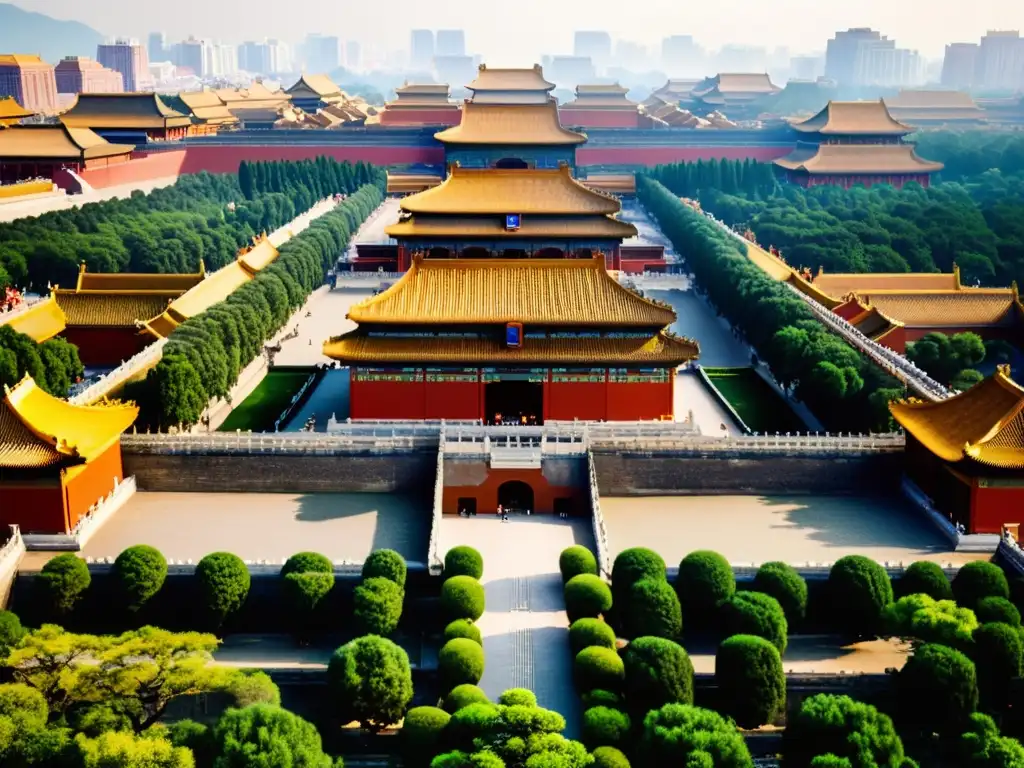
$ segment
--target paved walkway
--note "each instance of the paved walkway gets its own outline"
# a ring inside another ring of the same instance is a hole
[[[349,418],[349,388],[350,384],[349,371],[346,367],[327,371],[305,403],[286,424],[282,431],[291,432],[301,431],[309,417],[316,415],[316,432],[326,432],[327,423],[332,415],[339,421]]]
[[[511,687],[524,687],[535,691],[541,706],[560,712],[567,720],[566,736],[577,738],[580,718],[579,701],[572,682],[572,659],[567,636],[568,620],[565,614],[561,580],[558,570],[558,556],[563,549],[577,543],[594,548],[589,520],[561,520],[553,516],[515,516],[507,523],[501,523],[494,515],[474,518],[445,518],[442,524],[440,546],[442,552],[460,544],[472,545],[482,553],[485,562],[483,582],[488,606],[478,625],[483,635],[486,664],[481,686],[492,700]]]
[[[147,193],[162,187],[169,186],[177,181],[177,177],[166,177],[158,179],[105,188],[79,195],[56,194],[52,196],[38,197],[28,200],[0,205],[0,222],[7,222],[22,218],[38,216],[51,211],[64,210],[90,203],[99,202],[114,198],[126,198],[136,191]]]

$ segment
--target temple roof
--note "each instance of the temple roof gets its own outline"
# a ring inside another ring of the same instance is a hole
[[[134,145],[120,144],[111,144],[88,128],[75,128],[59,123],[46,125],[23,125],[13,126],[0,130],[0,157],[13,158],[36,158],[52,160],[72,160],[79,161],[128,154],[134,149]]]
[[[231,113],[227,106],[215,92],[207,90],[188,92],[181,92],[178,97],[181,101],[191,112],[197,118],[206,122],[218,124],[237,122],[237,117]]]
[[[845,304],[835,309],[836,313],[842,315],[865,336],[875,341],[879,341],[898,328],[904,327],[904,323],[889,317],[876,307],[853,296]],[[839,311],[844,307],[850,311],[846,312]]]
[[[606,272],[604,258],[579,259],[425,259],[417,257],[405,275],[389,289],[352,307],[347,316],[356,323],[428,325],[524,323],[559,326],[593,326],[597,325],[662,328],[674,322],[677,316],[671,308],[644,298],[622,286]]]
[[[181,292],[162,293],[156,292],[135,293],[79,292],[72,290],[58,290],[55,295],[57,303],[65,315],[67,326],[109,327],[119,327],[134,328],[139,323],[163,312],[168,306]]]
[[[713,77],[710,77],[693,87],[691,95],[706,101],[714,101],[715,97],[751,97],[771,95],[780,92],[782,89],[772,83],[767,73],[721,73]]]
[[[620,240],[636,236],[637,230],[633,225],[608,215],[599,215],[568,217],[550,216],[530,216],[522,219],[518,229],[510,230],[506,228],[504,217],[478,218],[448,216],[414,215],[386,228],[386,234],[395,238],[439,237],[507,239],[553,238],[566,239],[611,239]]]
[[[550,100],[542,104],[502,105],[465,102],[462,108],[462,116],[460,124],[435,134],[435,138],[447,144],[555,145],[573,145],[585,143],[587,139],[585,134],[564,129],[559,121],[556,101]]]
[[[368,335],[359,330],[328,340],[322,349],[327,357],[353,364],[412,363],[474,365],[493,364],[514,366],[529,363],[539,365],[607,366],[616,364],[644,366],[677,366],[700,355],[697,342],[660,332],[646,338],[527,338],[521,348],[509,348],[496,339],[436,337],[400,338]]]
[[[536,64],[531,69],[510,69],[488,68],[485,64],[481,64],[476,78],[465,87],[473,91],[544,91],[549,92],[555,88],[555,84],[545,80],[541,66]]]
[[[343,94],[340,87],[332,81],[330,77],[325,74],[302,74],[297,82],[284,92],[291,95],[303,90],[309,91],[319,96],[324,99],[341,97]]]
[[[1024,390],[1010,378],[1008,367],[1000,366],[996,373],[962,393],[948,399],[933,403],[910,401],[892,402],[889,406],[893,416],[901,426],[928,450],[944,461],[953,462],[966,461],[994,468],[1011,469],[1024,469]]]
[[[957,290],[961,287],[958,270],[954,269],[952,273],[834,273],[820,272],[813,280],[813,285],[821,291],[834,297],[842,297],[852,292],[935,290],[940,291]]]
[[[965,327],[1010,324],[1015,320],[1015,305],[1020,302],[1014,289],[963,288],[951,291],[857,291],[858,298],[869,303],[887,315],[911,327]]]
[[[967,91],[935,90],[901,89],[895,97],[888,97],[883,100],[888,109],[893,109],[919,111],[967,111],[980,113],[984,112]]]
[[[617,84],[578,85],[576,89],[576,96],[574,100],[561,105],[559,109],[570,109],[608,108],[619,109],[636,110],[639,105],[625,97],[629,89]]]
[[[206,273],[204,265],[200,263],[200,271],[196,273],[172,274],[144,273],[106,273],[88,272],[84,263],[80,267],[76,288],[79,291],[132,292],[154,291],[161,292],[183,292],[203,281]]]
[[[921,159],[910,144],[883,144],[877,145],[855,144],[832,144],[808,145],[800,143],[795,150],[786,156],[775,160],[773,164],[788,170],[805,172],[809,174],[852,174],[856,175],[887,174],[921,174],[939,172],[944,164]]]
[[[399,108],[457,108],[457,105],[450,101],[450,90],[448,84],[412,84],[408,83],[395,89],[397,99],[387,102],[386,108],[392,109]]]
[[[803,133],[813,133],[825,135],[873,135],[902,136],[912,132],[912,128],[894,119],[890,114],[884,102],[880,99],[876,101],[831,101],[815,115],[802,121],[790,123],[793,129]]]
[[[11,468],[46,467],[60,464],[90,462],[109,448],[134,421],[139,409],[132,403],[108,403],[78,407],[44,392],[29,376],[13,387],[4,387],[5,395],[0,407],[0,467]]]
[[[0,125],[7,125],[18,121],[25,118],[33,116],[35,113],[22,107],[14,97],[0,97]]]
[[[66,328],[66,316],[51,294],[49,298],[37,302],[26,309],[10,315],[0,314],[0,324],[7,325],[17,332],[27,335],[35,341],[41,343],[60,334]]]
[[[400,208],[411,213],[446,214],[504,214],[508,213],[562,215],[618,213],[621,203],[612,196],[590,189],[572,177],[568,165],[564,164],[555,169],[470,169],[454,164],[444,182],[437,186],[403,199]]]
[[[190,117],[167,107],[157,94],[148,93],[98,94],[79,94],[76,101],[60,118],[63,123],[72,128],[122,128],[163,129],[189,126],[193,123]]]

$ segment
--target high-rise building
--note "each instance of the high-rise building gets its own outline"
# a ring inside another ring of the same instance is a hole
[[[204,60],[202,77],[219,77],[233,75],[238,71],[238,49],[234,45],[218,43],[206,43],[203,48]]]
[[[989,31],[981,39],[976,66],[976,87],[992,90],[1016,90],[1024,88],[1024,40],[1020,36],[1019,31]]]
[[[166,35],[162,32],[154,32],[149,34],[148,43],[148,55],[151,61],[165,61],[169,56],[170,52],[166,40]]]
[[[638,72],[649,68],[648,51],[644,45],[626,40],[617,40],[615,47],[615,61],[617,65],[628,70]],[[597,69],[597,61],[591,58],[595,65]],[[602,69],[607,69],[605,65]]]
[[[466,56],[465,32],[459,28],[453,30],[438,30],[436,34],[435,51],[436,56]]]
[[[65,94],[98,93],[123,93],[123,77],[120,73],[102,66],[96,61],[90,58],[73,56],[62,59],[55,68],[55,79],[58,93]]]
[[[121,73],[123,79],[125,92],[133,92],[140,91],[149,84],[149,63],[146,48],[135,39],[119,38],[112,42],[98,45],[97,61],[103,66]]]
[[[431,68],[435,51],[433,31],[428,29],[413,29],[411,33],[410,46],[410,64],[413,69],[420,70],[427,70]]]
[[[573,53],[574,57],[589,58],[594,66],[599,69],[603,69],[611,63],[612,51],[612,43],[610,34],[606,31],[592,30],[584,30],[574,32],[574,44]]]
[[[701,69],[702,61],[702,51],[691,35],[673,35],[663,39],[662,46],[662,67],[670,77],[697,77],[704,74]]]
[[[895,42],[884,40],[878,43],[862,45],[858,53],[855,71],[855,85],[889,87],[916,86],[924,84],[926,63],[917,51],[895,47]]]
[[[976,80],[976,68],[980,46],[976,43],[953,43],[946,45],[940,81],[943,87],[957,89],[968,89],[974,87]]]
[[[855,83],[858,53],[865,44],[878,43],[884,39],[880,33],[869,28],[852,28],[845,31],[837,31],[834,38],[828,40],[825,58],[825,77],[843,85],[851,85]]]
[[[57,92],[54,67],[43,61],[36,55],[0,55],[0,97],[14,97],[21,106],[33,112],[48,113],[56,112],[57,107]]]
[[[549,79],[557,84],[560,88],[574,89],[581,84],[593,83],[596,77],[595,67],[590,57],[576,56],[551,56],[550,67],[545,70]]]
[[[337,69],[340,64],[340,42],[338,37],[315,34],[309,34],[305,41],[305,53],[306,69],[311,72],[328,73]]]
[[[361,47],[359,42],[355,40],[346,41],[345,50],[345,67],[350,70],[357,71],[361,68]]]
[[[177,44],[176,49],[177,54],[175,62],[180,69],[187,70],[198,78],[204,76],[207,63],[206,43],[191,36],[187,39]]]
[[[825,56],[820,55],[803,55],[790,57],[790,75],[791,79],[809,81],[816,80],[824,74]]]

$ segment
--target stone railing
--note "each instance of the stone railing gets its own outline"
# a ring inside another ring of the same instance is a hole
[[[354,453],[387,453],[411,451],[437,447],[437,433],[425,435],[405,434],[377,435],[365,434],[281,433],[213,433],[196,434],[127,434],[122,437],[122,448],[125,453],[134,454],[259,455],[268,454],[303,456],[320,455],[348,455]]]
[[[400,272],[386,272],[382,271],[372,272],[358,272],[342,270],[334,273],[336,284],[340,284],[356,282],[387,282],[396,281],[402,277],[406,273]]]
[[[1005,533],[1000,538],[997,552],[1000,558],[1007,566],[1015,571],[1019,575],[1024,575],[1024,552],[1017,541],[1009,533]]]
[[[167,338],[157,340],[110,372],[97,378],[73,386],[68,401],[76,405],[86,405],[96,402],[133,377],[156,364],[162,358],[162,350],[167,342]]]
[[[326,365],[319,365],[303,384],[299,391],[293,396],[289,404],[282,412],[276,420],[274,426],[274,431],[278,432],[282,426],[285,426],[299,407],[304,403],[307,396],[315,386],[317,386],[324,377],[328,369]]]
[[[581,456],[585,454],[587,442],[586,429],[578,425],[563,427],[448,427],[444,438],[446,450],[450,453],[468,455],[489,455],[495,450],[519,450],[536,452],[541,456]]]
[[[443,561],[440,551],[440,534],[442,525],[443,509],[444,470],[445,450],[444,427],[439,441],[433,498],[431,527],[429,536],[427,564],[431,575],[440,575],[443,571]]]
[[[117,483],[111,493],[97,501],[77,523],[70,535],[77,540],[80,547],[85,545],[93,534],[118,510],[136,493],[137,489],[136,479],[133,475]]]
[[[710,437],[688,434],[665,425],[660,430],[653,424],[646,428],[618,428],[607,425],[596,425],[589,435],[589,444],[592,449],[677,450],[704,453],[725,453],[739,451],[766,453],[780,453],[807,452],[817,454],[898,451],[904,449],[905,437],[900,434],[856,435],[807,434],[763,435],[758,434],[726,437]]]
[[[25,552],[26,548],[18,525],[9,525],[9,536],[0,548],[0,610],[7,605],[8,598],[15,579],[22,556]]]
[[[587,454],[588,470],[588,485],[591,507],[591,516],[599,573],[601,577],[607,579],[611,579],[611,558],[608,543],[608,536],[601,508],[599,487],[593,455],[588,450]]]

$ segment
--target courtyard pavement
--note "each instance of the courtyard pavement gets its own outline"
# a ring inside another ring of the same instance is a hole
[[[430,523],[429,505],[413,497],[394,494],[361,494],[169,493],[139,492],[92,537],[82,552],[83,557],[116,557],[124,548],[141,543],[157,547],[168,559],[197,561],[212,551],[231,551],[246,560],[266,560],[278,563],[300,551],[318,551],[335,561],[363,562],[371,550],[393,548],[410,561],[425,561]]]
[[[486,609],[478,624],[483,636],[486,666],[481,686],[493,701],[508,688],[523,687],[534,690],[541,706],[560,712],[567,720],[566,736],[577,737],[581,707],[572,682],[573,659],[568,643],[568,621],[565,610],[557,559],[562,550],[576,543],[594,549],[594,543],[589,519],[562,520],[553,516],[513,516],[507,524],[492,515],[473,518],[445,517],[441,526],[440,549],[443,553],[455,545],[471,545],[483,554]]]
[[[975,559],[980,555],[957,554],[934,529],[899,498],[824,496],[746,496],[601,497],[601,506],[606,525],[611,557],[628,548],[642,546],[658,551],[670,566],[675,565],[689,552],[705,548],[719,552],[734,564],[759,563],[778,559],[794,565],[831,563],[848,554],[860,554],[882,562],[906,563],[921,560],[959,564]]]

